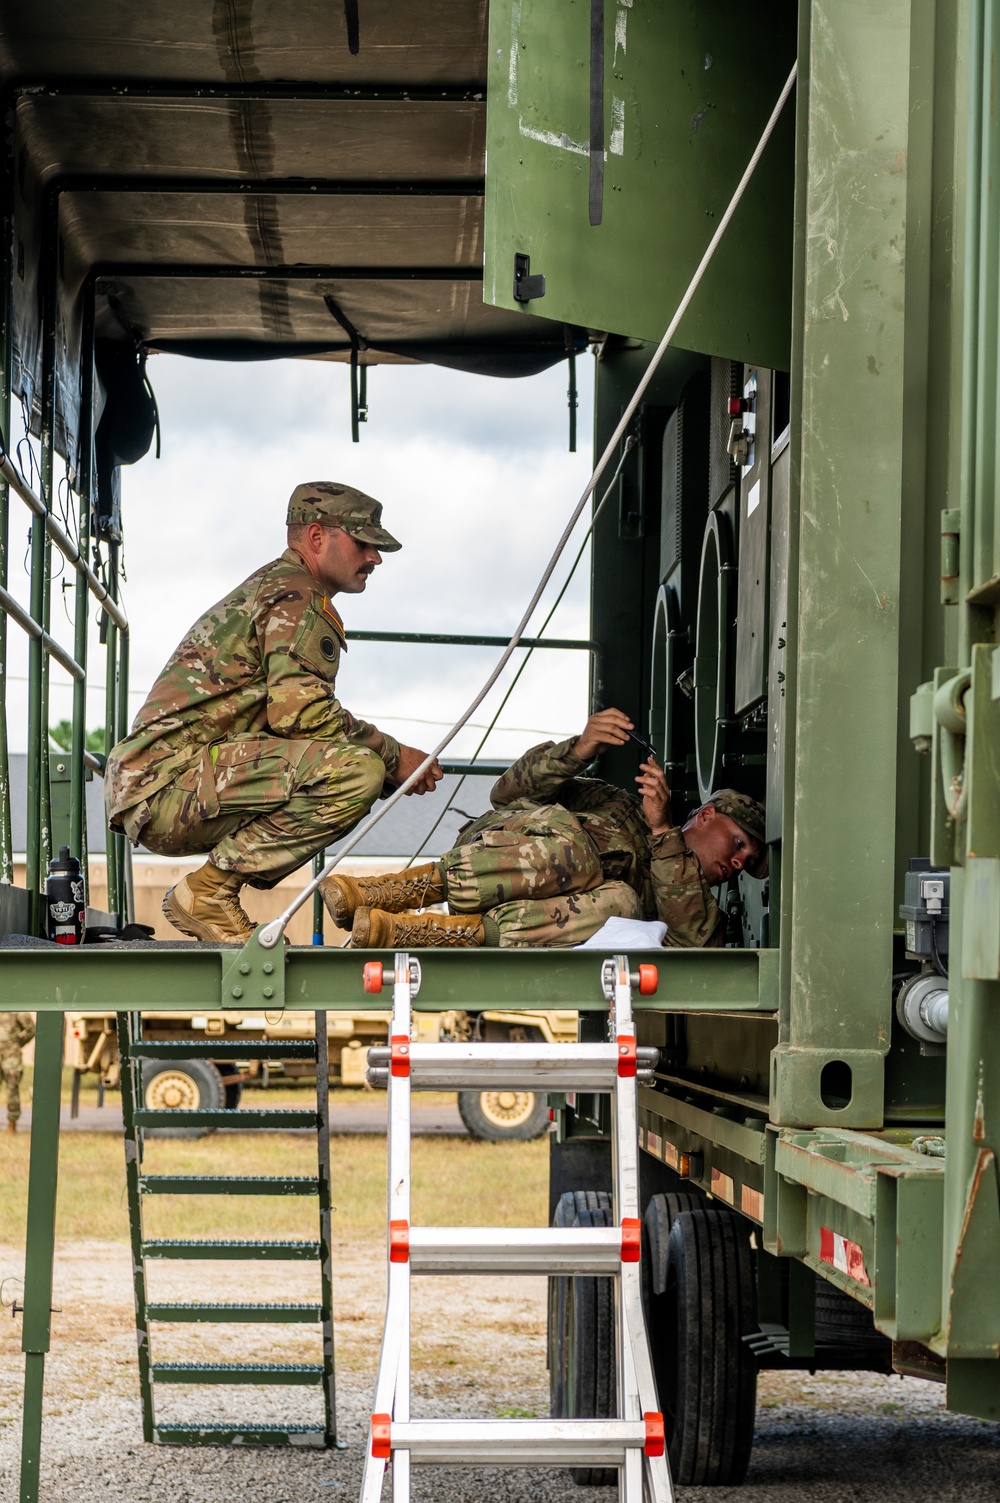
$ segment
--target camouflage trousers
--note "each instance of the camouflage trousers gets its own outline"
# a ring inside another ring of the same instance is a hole
[[[0,1079],[4,1085],[6,1097],[6,1108],[8,1121],[16,1122],[21,1115],[20,1086],[23,1072],[22,1049],[16,1042],[0,1042]]]
[[[172,856],[207,853],[217,868],[240,874],[253,887],[270,888],[334,840],[344,837],[363,818],[382,790],[386,766],[374,750],[352,743],[270,738],[239,738],[201,750],[189,769],[143,803],[123,813],[122,823],[130,839],[140,842],[156,854]]]
[[[446,877],[449,908],[455,913],[484,913],[487,942],[510,948],[528,945],[571,946],[584,942],[612,916],[642,917],[642,904],[634,889],[623,881],[605,881],[598,849],[572,813],[557,804],[497,816],[498,828],[481,828],[470,842],[446,853],[439,863]]]

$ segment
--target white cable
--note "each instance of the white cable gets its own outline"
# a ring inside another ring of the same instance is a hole
[[[290,919],[330,874],[402,796],[406,794],[463,728],[493,687],[518,644],[583,511],[623,435],[678,328],[751,179],[795,83],[797,62],[790,72],[750,160],[656,350],[571,515],[525,611],[499,661],[474,700],[422,763],[363,824],[275,920],[258,930],[259,944],[266,949],[277,945]]]

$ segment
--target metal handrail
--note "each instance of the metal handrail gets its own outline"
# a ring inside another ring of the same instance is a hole
[[[506,647],[509,639],[505,636],[465,634],[423,633],[353,630],[346,632],[348,642],[355,641],[384,642],[407,644]],[[527,649],[532,648],[572,650],[586,650],[595,655],[599,654],[600,648],[598,641],[583,639],[567,639],[522,637],[517,646]]]
[[[122,632],[128,633],[128,621],[123,611],[82,555],[79,549],[44,503],[34,492],[12,464],[8,456],[0,454],[0,476],[36,516],[44,520],[48,535],[53,543],[66,559],[87,581],[91,592]]]
[[[0,586],[0,608],[21,626],[27,635],[41,642],[44,651],[62,666],[75,681],[85,682],[86,675],[83,667],[52,637],[40,625],[20,603],[5,589]]]

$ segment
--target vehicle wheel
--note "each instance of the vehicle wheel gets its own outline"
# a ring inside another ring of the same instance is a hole
[[[679,1213],[674,1219],[667,1246],[664,1318],[652,1338],[654,1349],[661,1348],[658,1379],[673,1478],[681,1486],[738,1484],[744,1479],[752,1446],[756,1395],[756,1361],[742,1337],[756,1329],[756,1291],[748,1225],[727,1210],[710,1208]]]
[[[547,1094],[528,1091],[499,1090],[485,1092],[463,1091],[458,1093],[458,1108],[464,1124],[472,1137],[486,1141],[526,1141],[538,1138],[547,1130],[549,1119]]]
[[[211,1062],[203,1060],[186,1060],[178,1063],[151,1060],[142,1062],[142,1097],[144,1107],[157,1110],[178,1109],[217,1109],[226,1106],[225,1091],[220,1074]],[[143,1130],[148,1138],[201,1138],[213,1130],[206,1127],[180,1126],[175,1128],[148,1128]]]
[[[224,1084],[224,1105],[227,1110],[235,1110],[239,1107],[243,1090],[243,1080]]]
[[[556,1418],[611,1418],[616,1410],[616,1380],[613,1279],[590,1276],[586,1277],[554,1277],[549,1280],[549,1350],[551,1413]],[[605,1192],[575,1191],[561,1196],[553,1221],[556,1226],[610,1226],[612,1222],[612,1198]],[[572,1469],[573,1480],[582,1485],[598,1486],[617,1484],[617,1468],[581,1467]]]

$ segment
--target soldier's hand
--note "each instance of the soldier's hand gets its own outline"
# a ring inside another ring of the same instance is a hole
[[[397,786],[403,783],[420,765],[428,757],[426,752],[401,744],[399,760],[392,774],[392,782]],[[407,790],[408,794],[422,794],[434,791],[436,785],[443,777],[443,771],[436,757],[419,779]]]
[[[640,773],[636,778],[641,796],[643,812],[652,834],[661,834],[672,827],[670,807],[670,789],[663,769],[654,761],[647,761],[640,764]]]
[[[633,723],[622,711],[612,708],[597,711],[589,717],[583,732],[574,745],[572,753],[583,761],[588,762],[601,752],[613,746],[625,745],[629,738],[629,733],[634,727]]]

